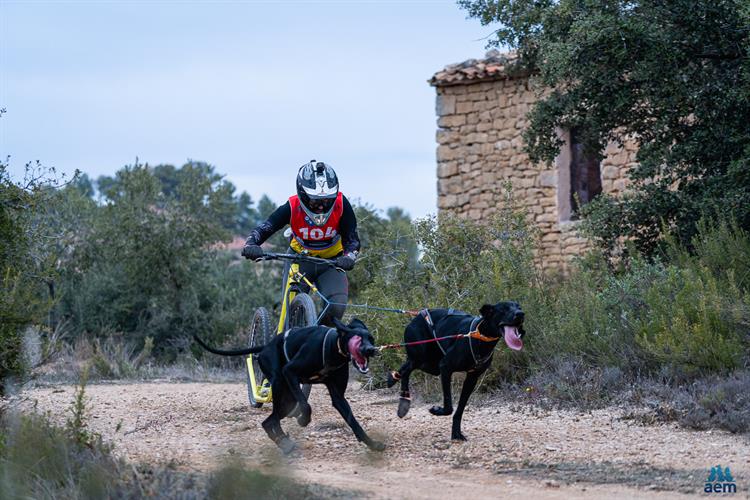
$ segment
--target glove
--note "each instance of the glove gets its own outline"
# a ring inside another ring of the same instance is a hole
[[[344,255],[340,256],[335,259],[335,265],[345,271],[352,270],[356,261],[356,257],[353,253],[349,253]]]
[[[246,244],[242,250],[241,255],[247,259],[256,260],[263,257],[264,253],[262,248],[258,245],[254,244]]]

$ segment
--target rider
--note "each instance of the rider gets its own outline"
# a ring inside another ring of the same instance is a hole
[[[322,295],[332,302],[345,305],[348,298],[348,280],[345,272],[354,267],[360,247],[355,214],[347,198],[340,192],[337,176],[333,168],[326,163],[312,160],[300,167],[296,181],[297,193],[272,213],[267,220],[258,225],[250,234],[242,251],[242,256],[253,260],[261,258],[264,253],[260,245],[288,223],[291,227],[290,252],[303,253],[313,256],[333,260],[337,269],[326,265],[300,262],[300,271],[316,285]],[[332,326],[332,318],[341,319],[345,309],[344,305],[331,305],[321,323]]]

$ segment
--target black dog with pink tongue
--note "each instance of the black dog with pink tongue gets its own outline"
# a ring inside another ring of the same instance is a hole
[[[370,449],[382,451],[385,445],[370,438],[355,419],[350,406],[344,395],[348,382],[350,361],[357,370],[363,373],[368,372],[368,359],[380,352],[374,345],[374,338],[361,320],[353,319],[347,326],[334,318],[335,328],[320,326],[293,328],[283,335],[278,335],[269,343],[264,346],[229,351],[210,348],[200,338],[194,337],[202,347],[213,353],[226,356],[257,354],[261,369],[270,382],[273,399],[272,414],[261,423],[270,438],[287,454],[297,447],[281,428],[281,419],[296,413],[297,422],[305,428],[311,420],[311,408],[304,394],[300,388],[300,384],[326,384],[333,405],[351,428],[359,441],[364,442]]]
[[[517,302],[507,301],[491,305],[483,305],[480,309],[480,316],[473,316],[467,313],[450,309],[429,309],[421,311],[405,328],[404,343],[441,339],[445,339],[406,347],[407,360],[397,372],[391,372],[388,376],[388,387],[392,387],[398,380],[402,385],[397,415],[402,418],[408,413],[411,401],[409,390],[409,378],[412,371],[418,369],[432,375],[440,376],[443,393],[443,406],[434,406],[429,410],[433,415],[444,416],[453,414],[451,387],[451,377],[454,372],[467,372],[453,419],[451,438],[455,440],[467,440],[461,431],[461,421],[466,404],[481,376],[491,364],[493,352],[498,342],[502,337],[507,346],[514,350],[521,350],[523,346],[522,338],[525,333],[523,329],[524,313]],[[449,338],[458,334],[463,334],[476,330],[480,334],[470,338]]]

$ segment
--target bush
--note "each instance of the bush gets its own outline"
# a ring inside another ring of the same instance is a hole
[[[641,407],[646,406],[645,410],[637,410],[623,417],[647,424],[662,422],[676,422],[688,428],[700,430],[719,428],[735,433],[750,432],[750,372],[745,370],[735,372],[725,376],[710,376],[696,380],[689,384],[677,383],[672,379],[658,380],[643,380],[638,386],[632,399]]]
[[[25,374],[26,368],[22,353],[22,331],[34,322],[42,322],[51,304],[46,284],[51,282],[54,271],[49,252],[43,243],[45,237],[49,237],[44,228],[35,224],[34,217],[48,200],[48,184],[34,166],[27,165],[26,182],[18,184],[12,181],[7,170],[7,163],[0,161],[0,395],[4,394],[11,379],[21,378]]]
[[[225,228],[233,225],[232,218],[239,202],[231,196],[234,188],[212,172],[213,168],[201,163],[190,163],[179,169],[166,169],[137,165],[120,170],[114,179],[102,179],[100,188],[105,192],[102,205],[73,189],[59,191],[57,202],[57,218],[65,228],[68,251],[60,262],[61,271],[58,316],[67,319],[73,336],[104,337],[110,332],[118,332],[125,336],[128,349],[141,350],[147,337],[152,339],[154,353],[163,359],[174,359],[179,351],[187,349],[192,335],[197,333],[206,338],[222,341],[237,334],[249,321],[252,306],[271,303],[269,288],[263,283],[271,278],[265,269],[240,264],[238,257],[218,248],[216,243],[229,238],[230,234]],[[175,180],[165,184],[164,178]]]
[[[634,323],[637,341],[644,351],[658,365],[669,365],[688,374],[701,373],[727,372],[740,366],[744,352],[742,326],[750,321],[750,303],[738,289],[731,276],[724,280],[717,279],[707,268],[679,268],[672,266],[666,268],[664,277],[648,289],[644,298],[647,312]]]
[[[710,217],[704,217],[698,224],[698,233],[691,241],[689,246],[680,245],[676,239],[669,238],[665,253],[668,260],[678,267],[710,271],[718,280],[731,280],[741,291],[750,292],[750,236],[747,231],[741,228],[737,223],[727,219],[714,219]]]
[[[550,401],[562,404],[571,403],[580,408],[591,408],[603,406],[614,401],[627,384],[627,379],[621,369],[615,366],[601,367],[591,367],[591,363],[569,355],[558,356],[542,369],[533,370],[525,382],[527,395],[533,399],[543,396]]]
[[[692,396],[682,408],[680,423],[688,427],[699,429],[705,429],[713,427],[723,428],[731,432],[739,433],[750,431],[750,372],[738,372],[724,379],[714,378],[703,380],[689,388],[688,393]]]
[[[270,474],[248,468],[242,461],[235,458],[227,461],[222,465],[220,469],[210,475],[207,484],[207,498],[214,500],[249,498],[262,500],[305,499],[324,499],[355,496],[349,493],[343,495],[331,488],[309,483],[301,484],[288,477],[288,471],[280,471],[280,475]]]
[[[542,286],[535,288],[524,305],[527,313],[528,353],[533,370],[554,370],[559,358],[567,356],[587,369],[594,367],[602,368],[615,366],[629,373],[639,370],[639,356],[634,342],[631,322],[634,316],[643,314],[642,294],[658,276],[659,269],[645,263],[635,266],[629,274],[617,277],[608,273],[602,260],[592,256],[583,268],[574,269],[569,277],[561,281],[547,277],[542,282]]]

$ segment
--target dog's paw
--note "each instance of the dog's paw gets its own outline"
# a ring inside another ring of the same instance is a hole
[[[455,441],[467,441],[467,438],[459,431],[457,432],[453,432],[451,436],[451,439]]]
[[[396,371],[393,371],[388,373],[387,378],[387,387],[390,388],[396,384],[400,379],[401,378],[400,374]]]
[[[301,410],[299,404],[296,404],[292,411],[290,412],[288,416],[291,418],[297,418],[300,416],[301,412]]]
[[[400,398],[398,407],[397,411],[397,415],[399,418],[403,418],[408,412],[410,408],[411,401],[408,399],[401,397],[403,398]]]
[[[438,416],[444,416],[451,415],[453,410],[450,408],[447,409],[440,406],[434,406],[429,410],[431,414]]]
[[[294,451],[297,447],[296,443],[287,437],[285,436],[278,441],[277,444],[283,453],[284,455],[288,455]]]
[[[310,423],[311,419],[311,409],[309,405],[301,409],[300,413],[296,419],[298,424],[302,427],[306,427]]]
[[[384,443],[377,441],[373,440],[366,444],[371,450],[376,451],[384,451],[386,447]]]

